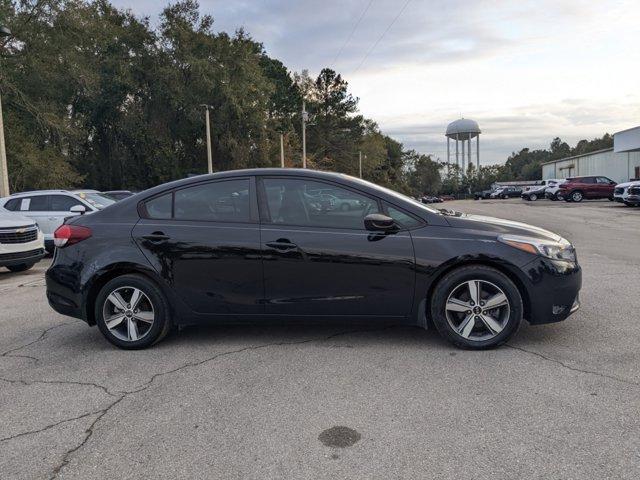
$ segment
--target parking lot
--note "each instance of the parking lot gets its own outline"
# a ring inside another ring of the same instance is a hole
[[[121,351],[107,343],[97,329],[54,313],[46,303],[43,273],[50,260],[23,274],[0,273],[0,477],[9,479],[64,478],[192,478],[199,479],[332,478],[476,478],[636,479],[640,470],[640,309],[640,211],[606,201],[576,203],[510,200],[446,202],[443,207],[526,222],[553,230],[575,243],[583,270],[582,309],[563,323],[533,327],[525,325],[508,345],[493,351],[464,351],[453,348],[432,331],[395,326],[262,324],[183,329],[148,351]]]

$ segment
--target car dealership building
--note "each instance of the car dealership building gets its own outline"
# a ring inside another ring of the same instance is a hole
[[[584,154],[560,159],[547,162],[542,165],[542,178],[546,179],[593,175],[600,175],[605,176],[619,183],[626,182],[632,179],[640,179],[640,126],[618,132],[614,134],[614,147]]]

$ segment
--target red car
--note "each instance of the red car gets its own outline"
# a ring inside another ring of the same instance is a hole
[[[565,183],[561,184],[557,193],[558,197],[562,197],[566,202],[580,202],[584,199],[601,199],[606,198],[612,201],[616,182],[604,176],[584,176],[578,177],[568,178]]]

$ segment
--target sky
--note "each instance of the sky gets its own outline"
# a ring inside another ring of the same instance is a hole
[[[242,26],[254,39],[263,43],[268,55],[279,59],[293,71],[308,70],[313,77],[325,66],[340,72],[349,83],[351,93],[359,99],[360,113],[375,120],[385,133],[422,153],[446,159],[446,125],[460,117],[475,119],[481,127],[481,164],[503,163],[511,152],[525,148],[546,148],[556,135],[572,145],[582,138],[592,138],[640,125],[640,0],[495,0],[491,1],[427,0],[225,0],[200,0],[201,11],[215,17],[214,30],[232,32]],[[116,5],[157,22],[159,12],[168,3],[151,0],[112,0]]]

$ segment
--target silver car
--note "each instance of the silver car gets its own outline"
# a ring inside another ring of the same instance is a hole
[[[10,211],[17,212],[22,216],[32,218],[38,225],[44,235],[46,249],[51,252],[54,246],[53,241],[53,233],[64,221],[66,217],[88,213],[100,210],[111,204],[115,203],[114,199],[106,196],[95,190],[39,190],[17,193],[0,199],[0,207]]]

